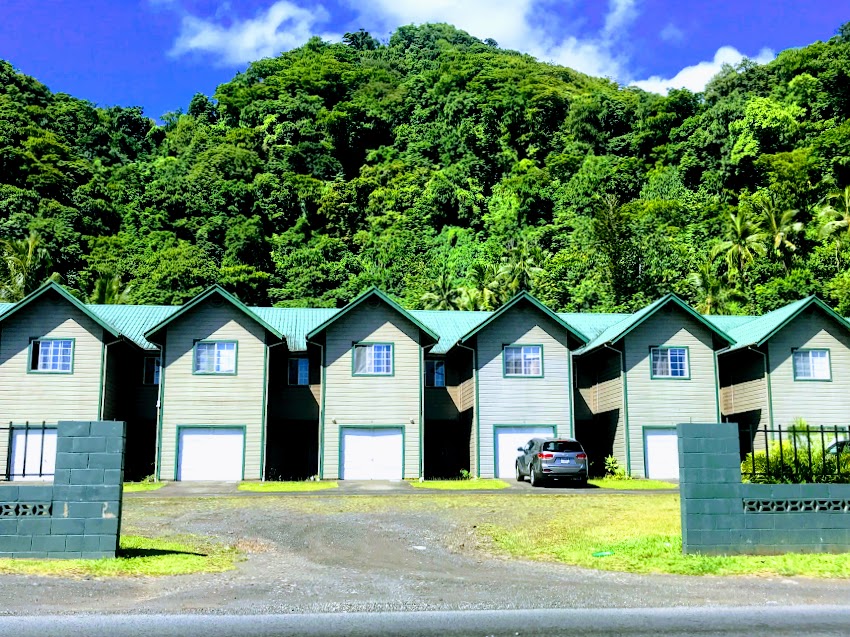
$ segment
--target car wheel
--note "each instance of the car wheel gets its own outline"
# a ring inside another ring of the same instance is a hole
[[[533,466],[529,466],[529,482],[532,487],[537,487],[541,486],[541,481],[534,470]]]
[[[516,481],[519,482],[523,482],[525,478],[521,471],[519,463],[517,462],[515,466],[515,473]]]

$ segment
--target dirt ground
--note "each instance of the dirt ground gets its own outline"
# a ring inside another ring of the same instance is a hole
[[[466,495],[450,500],[419,495],[363,496],[323,495],[308,497],[238,497],[126,498],[123,532],[144,535],[198,534],[241,547],[247,557],[231,572],[158,578],[73,579],[0,575],[0,614],[34,614],[88,612],[140,613],[273,613],[354,611],[558,608],[661,607],[698,605],[843,604],[850,600],[850,582],[821,581],[798,578],[735,578],[638,575],[588,570],[568,566],[518,561],[500,557],[478,538],[474,526],[511,515],[511,497]]]

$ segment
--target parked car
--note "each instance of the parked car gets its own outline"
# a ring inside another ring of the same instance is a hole
[[[838,455],[843,454],[850,453],[850,440],[836,440],[827,447],[825,453],[830,454]]]
[[[581,445],[577,440],[568,438],[553,438],[547,439],[533,438],[525,446],[517,449],[520,453],[516,461],[516,481],[523,481],[527,476],[532,487],[540,486],[546,482],[557,480],[568,480],[577,482],[581,486],[586,486],[588,475],[588,461],[586,453]]]

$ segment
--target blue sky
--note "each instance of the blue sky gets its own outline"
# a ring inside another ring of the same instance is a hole
[[[492,37],[505,47],[521,50],[543,59],[659,92],[673,85],[700,90],[723,62],[735,63],[745,55],[764,63],[778,51],[830,38],[841,23],[850,19],[844,0],[322,0],[10,0],[0,1],[0,57],[54,89],[104,105],[141,105],[152,118],[187,105],[195,91],[209,94],[252,60],[298,46],[313,34],[337,41],[344,32],[364,27],[382,40],[401,24],[442,21],[451,23],[481,38]]]

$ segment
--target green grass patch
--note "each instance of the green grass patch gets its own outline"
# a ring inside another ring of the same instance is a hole
[[[475,479],[439,480],[411,481],[410,484],[415,488],[442,490],[495,490],[508,488],[509,484],[499,479],[493,479],[473,478]]]
[[[152,491],[157,490],[165,486],[166,482],[124,482],[123,489],[124,493]]]
[[[337,481],[275,481],[253,482],[247,481],[238,484],[238,490],[254,492],[273,492],[277,493],[298,492],[305,492],[320,491],[339,488]]]
[[[549,503],[535,497],[533,505],[535,524],[529,525],[519,519],[489,522],[479,527],[497,549],[518,558],[557,562],[590,568],[638,573],[664,573],[690,575],[757,575],[850,578],[850,554],[790,554],[775,556],[717,556],[685,555],[681,554],[681,539],[679,497],[673,494],[653,496],[602,496],[594,497],[570,496],[552,499]],[[521,502],[513,502],[514,515],[523,514]]]
[[[620,480],[605,478],[600,479],[589,479],[588,484],[598,488],[624,490],[646,490],[669,489],[677,489],[678,485],[673,483],[656,480],[646,479],[640,479]]]
[[[196,536],[180,536],[168,539],[133,536],[121,536],[118,556],[114,559],[85,560],[79,559],[0,559],[0,574],[18,574],[48,576],[79,577],[169,576],[227,571],[233,569],[240,553],[236,547],[214,544]]]

